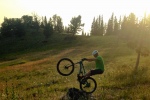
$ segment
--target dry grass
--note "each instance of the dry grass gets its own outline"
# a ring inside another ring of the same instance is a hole
[[[67,57],[71,59],[75,62],[79,60],[84,57],[92,57],[91,51],[95,49],[99,50],[104,59],[105,63],[105,73],[102,75],[97,75],[92,77],[96,79],[98,85],[97,89],[92,95],[98,100],[150,100],[150,93],[149,95],[150,87],[150,79],[149,75],[150,71],[149,67],[150,63],[149,61],[150,57],[145,57],[147,58],[142,57],[141,60],[138,72],[133,74],[133,71],[136,58],[136,53],[128,48],[122,43],[115,45],[116,41],[114,41],[115,38],[110,41],[110,37],[99,37],[101,38],[94,37],[86,38],[82,41],[78,43],[79,45],[68,48],[61,50],[49,50],[42,52],[35,53],[31,53],[21,56],[17,59],[14,60],[18,62],[21,61],[25,61],[25,63],[20,64],[16,64],[0,68],[0,100],[12,100],[10,99],[18,100],[16,99],[25,100],[59,100],[62,95],[66,94],[67,90],[72,87],[79,88],[79,84],[76,79],[76,75],[78,70],[78,67],[75,68],[75,72],[71,75],[67,77],[62,76],[57,73],[56,66],[57,63],[60,58]],[[93,63],[85,62],[86,68],[88,70],[94,68]],[[8,65],[13,62],[13,60],[8,62],[2,62]]]

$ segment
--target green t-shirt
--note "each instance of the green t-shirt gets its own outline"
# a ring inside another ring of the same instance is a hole
[[[100,70],[104,71],[104,65],[103,58],[101,56],[97,56],[96,59],[98,60],[95,61],[96,65],[96,69],[102,69]]]

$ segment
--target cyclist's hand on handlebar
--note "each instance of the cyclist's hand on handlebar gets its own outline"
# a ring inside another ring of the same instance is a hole
[[[88,60],[87,59],[87,58],[83,58],[82,61]]]

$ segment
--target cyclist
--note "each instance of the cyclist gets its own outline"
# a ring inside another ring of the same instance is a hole
[[[100,74],[102,74],[104,71],[104,63],[103,58],[99,55],[97,50],[94,50],[92,53],[92,56],[93,54],[94,58],[84,58],[83,60],[91,62],[91,61],[95,61],[96,68],[92,70],[91,70],[83,76],[79,76],[78,78],[79,82],[82,78],[87,77],[89,77],[93,75]]]

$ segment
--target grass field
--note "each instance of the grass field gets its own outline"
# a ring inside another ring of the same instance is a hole
[[[76,76],[78,69],[77,65],[75,71],[72,75],[66,77],[59,75],[56,69],[56,67],[58,60],[64,57],[67,57],[71,59],[76,62],[82,58],[94,57],[91,54],[91,52],[96,49],[98,50],[103,57],[105,64],[105,70],[104,74],[100,75],[92,76],[97,82],[98,86],[96,91],[91,95],[97,100],[150,100],[150,75],[149,77],[150,69],[150,63],[149,61],[150,57],[141,57],[140,65],[137,73],[133,73],[137,55],[134,50],[129,49],[126,44],[126,42],[116,36],[92,37],[85,37],[77,36],[76,40],[70,41],[65,41],[61,38],[56,42],[51,40],[46,44],[38,44],[42,47],[37,47],[33,49],[19,53],[15,53],[3,56],[6,60],[1,60],[0,65],[0,100],[58,100],[64,95],[65,95],[68,89],[74,87],[79,88],[79,84]],[[94,62],[85,62],[86,70],[94,68]]]

